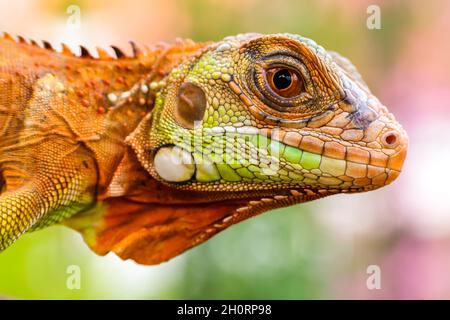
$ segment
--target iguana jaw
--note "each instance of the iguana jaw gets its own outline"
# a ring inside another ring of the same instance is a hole
[[[372,190],[390,183],[399,175],[407,151],[407,137],[402,130],[388,130],[382,134],[382,138],[389,137],[391,147],[378,150],[360,146],[356,144],[338,144],[325,134],[320,137],[314,136],[315,132],[306,130],[260,129],[253,127],[220,127],[203,129],[202,136],[212,135],[212,138],[226,136],[223,140],[229,140],[237,137],[251,144],[252,151],[257,150],[254,164],[245,166],[246,161],[241,153],[233,154],[231,149],[225,156],[227,161],[215,158],[208,152],[200,155],[197,150],[192,153],[184,148],[181,142],[177,148],[171,145],[164,145],[152,151],[146,168],[154,178],[176,189],[219,192],[259,190],[272,190],[298,188],[311,188],[319,190],[336,189],[342,192],[355,192]],[[256,176],[260,180],[257,184],[251,180]],[[257,167],[258,162],[262,168]]]

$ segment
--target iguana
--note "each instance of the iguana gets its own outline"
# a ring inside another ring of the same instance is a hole
[[[132,43],[133,54],[127,55],[114,46],[115,56],[100,48],[95,58],[85,47],[77,56],[65,44],[60,51],[47,42],[39,43],[4,34],[0,40],[0,161],[1,182],[0,209],[0,250],[4,250],[26,232],[61,223],[80,231],[91,248],[102,255],[112,251],[124,259],[131,259],[143,264],[156,264],[167,260],[203,242],[227,227],[268,210],[308,201],[334,194],[370,191],[389,184],[399,175],[406,155],[408,141],[406,133],[388,110],[370,91],[350,61],[333,52],[328,52],[312,40],[293,34],[243,34],[226,38],[218,42],[198,43],[188,40],[143,47]]]

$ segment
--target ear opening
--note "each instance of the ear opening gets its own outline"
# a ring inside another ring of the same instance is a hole
[[[176,120],[179,124],[185,128],[190,129],[194,129],[195,123],[202,120],[205,112],[207,103],[205,94],[202,88],[195,84],[190,82],[185,82],[179,87],[177,95],[177,102],[175,107],[174,114]]]

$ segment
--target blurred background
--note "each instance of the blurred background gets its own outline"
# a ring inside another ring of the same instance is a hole
[[[402,175],[392,185],[377,191],[358,195],[340,195],[309,203],[273,211],[234,226],[206,243],[162,265],[149,267],[139,266],[130,261],[123,262],[113,255],[100,257],[90,252],[77,232],[58,226],[27,235],[0,256],[0,296],[8,298],[57,299],[105,298],[172,299],[308,299],[315,298],[338,299],[422,298],[431,299],[450,298],[450,49],[450,1],[399,1],[321,0],[317,1],[227,0],[158,0],[72,0],[0,0],[0,30],[36,39],[46,39],[54,43],[85,44],[89,47],[117,44],[125,48],[130,38],[139,43],[172,41],[177,37],[188,37],[197,41],[218,40],[228,35],[246,32],[276,33],[283,32],[297,33],[313,39],[328,49],[337,51],[351,59],[377,97],[387,105],[407,131],[410,138],[409,154]],[[377,4],[381,11],[381,29],[369,30],[366,25],[368,5]],[[81,288],[73,291],[67,288],[67,267],[75,264],[81,269]],[[366,284],[368,266],[379,266],[381,273],[381,289],[369,290]],[[80,8],[80,25],[67,20]]]

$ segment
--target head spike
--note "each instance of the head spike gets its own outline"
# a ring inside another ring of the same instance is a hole
[[[72,56],[73,55],[72,51],[68,46],[67,44],[63,43],[61,43],[62,48],[62,52],[63,54]]]
[[[16,41],[9,33],[5,32],[3,34],[3,38],[8,40],[15,41]]]
[[[97,52],[100,59],[110,59],[112,58],[106,50],[100,47],[96,47]]]
[[[44,46],[45,49],[48,49],[53,51],[54,50],[50,42],[46,41],[47,40],[42,40],[42,42]]]
[[[133,56],[133,57],[137,57],[143,55],[143,52],[140,47],[138,47],[136,43],[133,41],[129,41],[130,44],[132,48]]]
[[[111,45],[111,47],[114,51],[116,55],[116,57],[120,59],[121,58],[122,58],[126,57],[125,53],[119,48],[113,45]]]
[[[81,54],[80,57],[85,58],[93,58],[88,49],[82,45],[80,45]]]
[[[19,35],[18,38],[19,43],[27,44],[28,43],[26,39],[23,37]]]
[[[31,45],[41,48],[41,46],[36,40],[32,39],[30,41]]]

